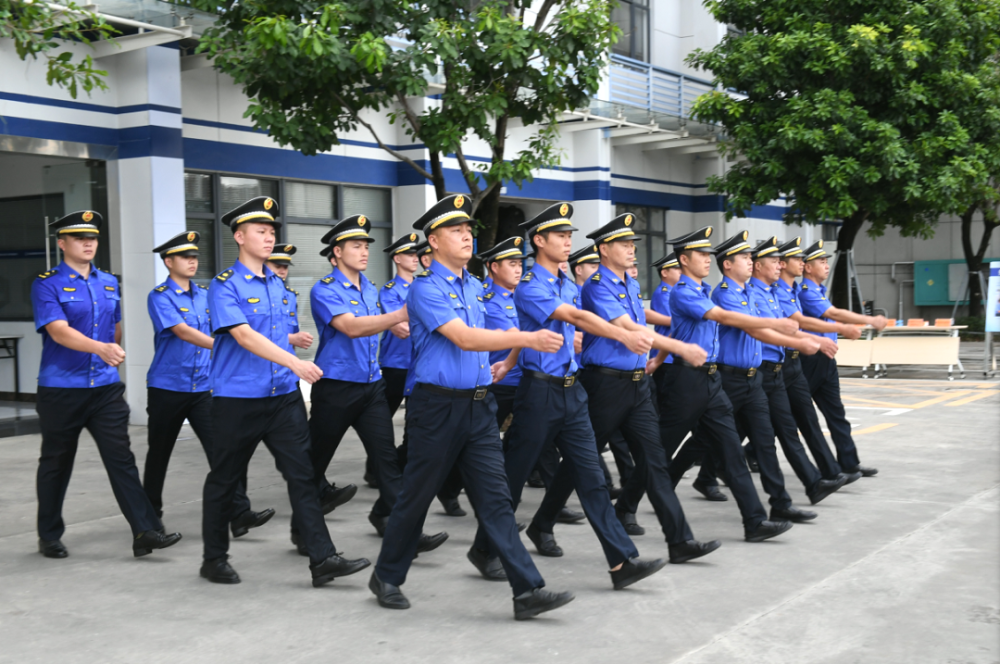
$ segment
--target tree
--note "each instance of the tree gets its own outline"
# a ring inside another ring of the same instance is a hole
[[[379,146],[431,182],[440,198],[448,191],[441,156],[455,155],[479,223],[479,249],[485,250],[494,244],[501,185],[529,182],[535,169],[559,164],[558,133],[553,124],[563,112],[587,106],[598,87],[610,49],[620,31],[610,20],[611,0],[546,0],[534,8],[529,0],[430,0],[416,4],[385,0],[262,0],[252,3],[228,3],[214,27],[205,33],[198,50],[207,53],[217,68],[233,77],[251,100],[246,114],[257,128],[269,132],[274,140],[311,156],[337,145],[343,133],[361,127],[369,131]],[[429,152],[429,163],[407,156],[365,119],[365,111],[385,112]],[[508,131],[516,124],[533,128],[526,147],[511,154]],[[466,151],[469,138],[481,140],[489,151],[488,161],[472,161]],[[189,0],[200,8],[217,11],[213,0]]]
[[[983,301],[986,295],[982,290],[980,281],[974,275],[983,271],[983,261],[990,242],[993,231],[1000,226],[1000,183],[996,177],[991,182],[992,191],[965,209],[960,216],[961,222],[961,240],[969,276],[969,317],[979,317],[983,315]],[[973,238],[973,221],[977,212],[982,212],[983,231],[977,244]]]
[[[93,58],[89,54],[80,59],[75,59],[73,52],[65,50],[55,55],[65,41],[75,41],[90,45],[92,41],[114,35],[118,32],[100,16],[91,11],[84,9],[71,0],[65,2],[57,7],[44,2],[36,2],[29,0],[0,0],[0,38],[13,39],[16,52],[22,61],[30,57],[36,61],[40,55],[46,59],[47,75],[47,84],[65,88],[75,100],[81,87],[89,95],[94,89],[107,90],[106,71],[95,68]]]
[[[874,237],[892,225],[905,236],[931,237],[939,215],[967,209],[971,194],[991,176],[989,147],[981,142],[983,125],[1000,131],[1000,108],[983,106],[990,82],[986,66],[1000,44],[1000,2],[994,0],[711,0],[706,4],[716,19],[746,32],[728,35],[711,51],[697,50],[688,59],[694,65],[712,71],[723,88],[743,91],[745,99],[718,92],[700,98],[693,113],[699,119],[724,124],[729,138],[722,149],[741,158],[724,176],[712,178],[709,187],[728,196],[728,216],[744,216],[753,204],[765,204],[784,195],[788,197],[787,223],[841,220],[837,252],[848,252],[865,222]],[[836,304],[844,302],[845,261],[838,261]]]

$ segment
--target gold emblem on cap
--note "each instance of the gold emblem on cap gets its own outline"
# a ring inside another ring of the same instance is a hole
[[[744,230],[742,234],[742,238],[744,241],[747,240],[748,236],[748,231]]]
[[[522,239],[519,237],[518,237],[514,239],[514,246],[516,247],[521,245]]]
[[[293,245],[285,245],[284,250],[285,253],[289,253],[292,251],[293,247]]]
[[[273,207],[274,203],[273,199],[267,198],[266,198],[263,204],[263,206],[265,210],[269,210]]]
[[[708,238],[712,234],[713,230],[712,226],[705,229],[705,237]]]
[[[626,227],[631,225],[633,219],[632,215],[627,215],[624,221],[624,224]]]
[[[196,233],[192,231],[188,233],[186,237],[188,242],[194,242],[196,235]]]
[[[569,208],[568,204],[563,203],[560,207],[559,210],[559,214],[562,216],[566,216],[568,212]]]
[[[93,217],[93,213],[91,211],[87,211],[82,214],[82,219],[84,222],[88,222],[92,221]]]
[[[363,227],[366,221],[366,217],[364,215],[360,215],[358,221],[358,225]]]
[[[818,242],[818,248],[822,248],[823,246],[823,242],[824,241],[820,240]]]
[[[772,237],[772,245],[777,245],[777,239],[776,237]]]
[[[409,239],[411,241],[415,241],[417,237],[416,234],[410,234]]]
[[[461,208],[464,204],[464,196],[462,195],[458,195],[454,200],[454,204],[455,208]]]
[[[796,237],[795,243],[797,247],[798,246],[801,244],[801,237]]]

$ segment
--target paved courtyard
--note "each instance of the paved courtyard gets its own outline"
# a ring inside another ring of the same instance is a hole
[[[625,591],[613,592],[597,540],[587,524],[557,527],[556,535],[567,556],[557,559],[534,557],[550,589],[575,591],[576,602],[525,624],[513,621],[509,586],[482,581],[465,557],[476,527],[472,517],[449,518],[434,504],[424,530],[452,534],[445,546],[416,560],[404,589],[414,607],[401,613],[380,609],[367,588],[368,571],[313,590],[306,560],[296,555],[288,539],[290,511],[284,485],[263,445],[250,467],[250,496],[256,509],[274,507],[279,513],[270,523],[231,544],[232,563],[244,581],[238,586],[216,586],[199,578],[201,486],[208,467],[200,446],[187,427],[174,453],[165,491],[167,528],[185,534],[178,546],[141,559],[132,559],[128,526],[118,512],[93,442],[84,435],[66,502],[68,560],[48,560],[36,553],[34,480],[40,436],[0,438],[0,663],[181,662],[658,662],[994,663],[1000,659],[1000,382],[962,381],[845,379],[843,392],[864,464],[879,467],[879,475],[848,486],[815,508],[821,516],[812,524],[796,525],[786,536],[761,544],[744,543],[736,503],[707,503],[684,481],[677,490],[697,538],[723,540],[723,548],[703,560],[672,567]],[[377,557],[380,542],[366,519],[377,492],[363,486],[354,500],[326,517],[335,544],[349,556]],[[364,454],[353,432],[341,446],[328,477],[339,484],[362,481]],[[637,516],[648,534],[635,540],[643,557],[666,556],[666,548],[647,500]],[[146,429],[135,426],[130,434],[140,468],[146,452]],[[540,502],[542,491],[527,488],[518,518],[524,520]],[[797,504],[808,506],[803,490],[785,464],[786,481]],[[395,417],[399,439],[403,416]]]

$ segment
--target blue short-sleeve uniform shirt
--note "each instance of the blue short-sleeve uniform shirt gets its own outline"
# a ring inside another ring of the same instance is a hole
[[[642,326],[647,325],[638,282],[626,274],[624,280],[603,265],[585,283],[582,291],[583,309],[591,312],[609,322],[626,315],[634,322]],[[623,343],[585,332],[583,342],[583,366],[601,366],[621,371],[632,371],[645,367],[646,356],[633,353]]]
[[[181,323],[211,337],[212,331],[207,287],[190,282],[189,290],[183,289],[169,276],[166,281],[152,290],[147,297],[147,308],[153,325],[155,354],[147,374],[147,386],[177,392],[207,392],[210,388],[210,376],[211,350],[205,349],[183,340],[174,333],[173,328]]]
[[[718,362],[730,366],[749,369],[759,367],[762,354],[761,342],[739,328],[722,325],[719,331],[719,341]],[[754,317],[758,316],[754,298],[746,286],[742,286],[725,276],[722,281],[712,294],[711,299],[718,306],[726,310]]]
[[[43,337],[43,346],[38,385],[44,387],[83,388],[106,386],[120,382],[117,369],[105,363],[98,355],[72,350],[57,343],[49,335],[44,326],[58,320],[64,320],[74,329],[86,336],[102,343],[114,343],[115,326],[121,319],[119,284],[117,278],[92,266],[87,280],[64,262],[38,276],[33,282],[31,291],[35,328]]]
[[[287,320],[289,334],[294,334],[300,331],[297,302],[298,292],[293,289],[285,282],[285,293],[282,301]],[[290,352],[294,354],[295,350],[291,343],[286,341],[286,349]]]
[[[785,316],[778,301],[777,291],[778,287],[776,283],[770,286],[753,276],[747,284],[753,296],[758,316],[762,318],[784,318]],[[762,360],[772,362],[784,362],[784,348],[773,344],[762,343]]]
[[[357,317],[379,315],[378,292],[373,283],[363,274],[358,274],[359,289],[336,267],[332,273],[315,284],[309,294],[313,318],[320,333],[320,340],[315,362],[324,372],[324,378],[359,383],[370,383],[381,379],[381,371],[378,361],[378,334],[352,339],[332,326],[331,322],[334,317],[349,313]]]
[[[774,286],[776,296],[784,317],[790,317],[797,313],[801,313],[802,309],[799,294],[799,284],[793,281],[789,286],[784,280],[779,279]]]
[[[827,297],[827,287],[803,277],[799,290],[799,300],[801,304],[802,311],[805,316],[819,319],[825,322],[834,322],[822,315],[832,307]],[[836,332],[810,332],[819,336],[824,336],[836,342],[837,338]]]
[[[382,334],[379,361],[382,368],[410,369],[412,349],[412,342],[410,338],[402,339],[396,337],[391,331],[387,330]],[[392,313],[402,308],[406,302],[410,290],[411,284],[398,277],[386,283],[379,291],[379,301],[383,313]]]
[[[583,310],[581,287],[573,282],[576,289],[573,302],[575,307],[579,310]],[[583,367],[582,358],[582,343],[581,345],[581,353],[574,353],[574,359],[578,367]]]
[[[287,292],[284,282],[265,265],[262,269],[264,277],[258,276],[238,260],[234,266],[214,278],[209,287],[209,306],[214,330],[216,334],[211,369],[212,392],[214,397],[259,398],[285,395],[297,389],[298,379],[291,370],[255,355],[241,346],[228,332],[231,328],[245,324],[268,339],[280,348],[287,349],[288,317],[283,302]]]
[[[719,327],[716,322],[704,318],[705,314],[716,306],[708,294],[708,284],[698,284],[689,277],[683,276],[672,289],[669,296],[669,304],[672,320],[672,337],[682,342],[696,344],[705,350],[707,354],[706,363],[717,362],[719,349]],[[673,361],[672,354],[667,361]]]
[[[555,276],[545,268],[536,263],[523,277],[515,292],[514,298],[521,330],[528,332],[546,329],[564,336],[564,345],[555,353],[546,353],[523,347],[519,357],[519,365],[522,371],[534,371],[556,376],[573,375],[579,367],[574,357],[574,338],[576,329],[574,325],[549,317],[563,304],[576,307],[574,299],[579,299],[578,290],[574,282],[561,271]]]
[[[413,283],[407,300],[414,354],[414,360],[408,378],[408,388],[419,382],[451,389],[470,389],[489,386],[492,382],[488,352],[464,351],[439,332],[437,328],[457,318],[469,327],[485,330],[485,311],[482,283],[463,269],[461,276],[457,276],[437,261],[433,261],[430,268],[418,274]]]
[[[665,316],[670,316],[669,295],[672,289],[667,283],[661,283],[653,292],[650,305],[652,310]],[[656,325],[654,329],[656,333],[666,337],[670,336],[671,326]]]
[[[512,292],[507,290],[491,280],[484,296],[487,329],[503,330],[514,329],[519,329],[519,319]],[[508,372],[504,379],[495,384],[509,386],[517,386],[522,376],[522,371],[519,364]],[[491,364],[504,361],[508,357],[510,350],[492,351],[489,356]]]

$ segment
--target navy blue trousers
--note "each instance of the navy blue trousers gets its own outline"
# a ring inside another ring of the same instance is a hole
[[[740,511],[745,529],[753,530],[768,517],[760,501],[746,465],[740,440],[735,427],[732,404],[723,389],[719,372],[711,375],[704,371],[675,364],[666,365],[658,394],[661,440],[668,458],[672,458],[689,432],[697,428],[715,455],[719,458]],[[675,472],[675,460],[670,460],[671,476],[675,486],[681,475]]]
[[[800,361],[813,401],[823,414],[828,426],[833,444],[836,449],[839,465],[846,471],[854,471],[860,464],[858,452],[851,434],[851,425],[847,419],[841,396],[839,377],[836,361],[821,353],[810,356],[801,356]]]
[[[403,471],[401,492],[389,518],[376,568],[377,576],[384,582],[399,586],[404,583],[413,559],[429,505],[452,467],[457,463],[469,498],[476,512],[480,526],[494,545],[515,596],[543,586],[544,581],[520,539],[514,516],[514,506],[504,472],[504,460],[496,417],[496,404],[492,393],[479,402],[467,397],[450,396],[429,392],[418,385],[408,399],[406,423],[409,446],[407,463]]]
[[[72,472],[81,431],[86,428],[94,438],[118,505],[135,535],[163,527],[141,484],[127,430],[130,410],[123,396],[126,385],[119,383],[93,388],[68,388],[38,387],[36,404],[42,436],[41,451],[37,473],[38,516],[37,524],[39,537],[44,540],[56,540],[61,538],[65,530],[62,514],[63,503]]]
[[[802,365],[797,358],[792,358],[790,353],[786,353],[784,365],[780,371],[785,384],[785,391],[788,396],[788,404],[792,410],[792,415],[795,419],[795,425],[801,433],[821,475],[827,480],[835,479],[843,470],[833,454],[820,426],[809,388],[809,383],[802,371]]]
[[[515,398],[514,413],[505,464],[510,493],[515,505],[519,503],[525,482],[546,446],[554,444],[562,455],[562,460],[533,520],[536,526],[544,532],[552,532],[559,512],[575,488],[589,522],[600,542],[610,568],[639,555],[614,513],[603,472],[599,463],[596,441],[589,417],[587,393],[579,382],[568,388],[528,375],[522,377]],[[485,534],[481,528],[476,539],[476,547],[489,551]]]

